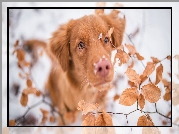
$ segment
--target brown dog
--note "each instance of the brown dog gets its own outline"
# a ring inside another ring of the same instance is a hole
[[[50,51],[53,61],[53,68],[50,74],[49,79],[47,83],[47,87],[49,90],[50,96],[54,105],[58,107],[59,113],[61,113],[63,117],[65,124],[69,124],[69,120],[73,123],[74,119],[68,119],[72,117],[67,113],[72,113],[75,115],[77,112],[77,106],[79,101],[83,100],[87,102],[94,102],[99,104],[100,106],[105,107],[105,97],[108,89],[110,89],[113,78],[114,71],[112,62],[111,61],[111,54],[112,50],[120,46],[122,42],[124,30],[125,30],[125,19],[118,18],[117,15],[119,11],[114,10],[108,15],[104,15],[103,10],[99,10],[98,14],[93,15],[85,16],[79,19],[74,20],[70,20],[67,24],[61,25],[59,29],[54,32],[52,37],[50,40],[48,50]],[[58,125],[62,125],[60,121]]]

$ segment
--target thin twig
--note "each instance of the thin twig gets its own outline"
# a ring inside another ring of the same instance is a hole
[[[17,121],[19,121],[20,120],[24,118],[25,118],[25,117],[30,110],[39,105],[43,102],[42,100],[40,101],[28,108],[22,116],[14,120],[16,121],[14,122],[18,122],[16,126],[17,126],[21,123],[19,122]]]

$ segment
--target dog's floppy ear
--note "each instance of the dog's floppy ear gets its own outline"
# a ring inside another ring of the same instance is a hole
[[[119,11],[118,10],[114,10],[108,15],[99,15],[108,25],[109,29],[112,28],[114,28],[113,32],[111,36],[112,36],[112,40],[113,44],[116,48],[120,46],[122,42],[125,29],[126,23],[125,15],[124,18],[119,18],[118,15]]]
[[[70,37],[70,33],[72,26],[74,22],[74,20],[69,21],[67,24],[65,24],[61,25],[59,29],[53,33],[51,40],[50,38],[49,47],[50,53],[56,57],[62,68],[64,72],[68,71],[69,65],[69,47]]]

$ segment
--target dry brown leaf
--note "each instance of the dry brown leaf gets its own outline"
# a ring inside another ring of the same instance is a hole
[[[171,100],[171,82],[169,82],[165,79],[162,80],[162,81],[164,85],[165,88],[166,86],[166,90],[164,91],[166,91],[164,97],[163,95],[164,100],[168,101]]]
[[[29,62],[23,61],[22,64],[26,67],[28,67],[32,64]]]
[[[25,57],[25,53],[22,49],[18,49],[17,51],[16,49],[17,55],[17,57],[19,62],[23,62]]]
[[[36,91],[36,96],[39,96],[37,97],[41,96],[42,92],[39,90]]]
[[[148,62],[146,67],[143,73],[144,76],[148,76],[155,70],[155,66],[154,66],[153,62]]]
[[[19,40],[16,40],[15,44],[14,45],[15,49],[19,44]]]
[[[162,125],[166,125],[167,123],[164,119],[162,122]]]
[[[22,69],[21,61],[20,63],[18,60],[18,64],[17,62],[19,68]]]
[[[154,126],[154,122],[153,124],[152,120],[148,114],[147,118],[144,114],[143,116],[140,116],[137,123],[137,126]]]
[[[171,93],[165,93],[164,97],[163,95],[164,100],[168,101],[171,100]]]
[[[152,121],[152,119],[148,113],[146,116],[148,120]]]
[[[95,116],[92,114],[91,114],[87,115],[87,116],[83,122],[82,121],[82,126],[95,126]]]
[[[179,104],[179,95],[178,95],[172,98],[172,104],[175,106]]]
[[[52,124],[55,120],[54,116],[50,116],[49,120]]]
[[[156,85],[162,80],[163,66],[161,63],[160,66],[157,67],[156,72],[156,80],[155,85]]]
[[[27,79],[26,83],[27,87],[32,87],[32,81],[29,79]]]
[[[120,97],[120,99],[119,103],[126,106],[130,106],[134,104],[137,100],[138,98],[138,94],[139,96],[137,89],[135,88],[127,88],[129,89],[125,89],[122,93]]]
[[[169,111],[166,116],[169,117],[171,116],[171,111]]]
[[[97,109],[99,106],[99,104],[95,103],[97,104],[91,104],[93,103],[86,102],[83,100],[81,100],[78,104],[78,105],[77,109],[82,111],[82,115],[86,115],[88,112],[92,112],[93,110],[97,110]]]
[[[137,126],[150,126],[151,123],[148,124],[148,120],[146,116],[144,114],[142,117],[141,115],[138,119]]]
[[[99,114],[97,119],[95,121],[95,126],[105,126],[106,125],[103,117],[103,114]]]
[[[144,97],[141,93],[138,98],[138,103],[142,111],[143,107],[144,109],[145,101]]]
[[[115,60],[117,58],[119,58],[120,61],[119,66],[120,66],[125,63],[127,63],[129,59],[129,55],[124,52],[120,49],[118,49],[118,51],[115,56]]]
[[[157,102],[160,98],[161,94],[161,92],[159,88],[153,84],[149,83],[151,84],[144,85],[142,88],[142,94],[145,98],[147,100],[152,103],[153,103]]]
[[[128,77],[131,82],[133,82],[138,85],[141,83],[141,80],[139,76],[136,72],[135,70],[128,68],[126,72],[125,73]]]
[[[41,113],[42,111],[43,116],[42,120],[40,124],[40,125],[44,125],[48,119],[48,116],[49,112],[48,111],[41,108],[40,109]]]
[[[27,95],[30,94],[36,94],[37,91],[36,88],[32,88],[30,87],[25,89],[24,88],[23,93]]]
[[[144,60],[144,57],[140,55],[140,54],[136,52],[135,54],[136,54],[138,60]]]
[[[163,96],[164,100],[168,101],[171,100],[171,86],[168,86],[166,89],[165,95]]]
[[[15,120],[10,120],[9,122],[9,126],[15,126],[16,124]]]
[[[28,101],[28,95],[23,93],[22,94],[20,101],[20,102],[22,106],[26,106]]]
[[[167,87],[171,86],[171,83],[169,82],[165,79],[162,80],[162,81],[164,85],[164,87]]]
[[[151,58],[154,64],[156,64],[160,62],[161,62],[158,58],[152,57]]]
[[[142,134],[161,134],[161,133],[157,127],[143,127],[142,130]]]
[[[142,75],[140,75],[141,83],[139,84],[141,84],[149,77]]]
[[[128,80],[128,84],[132,87],[137,87],[135,83]]]
[[[166,58],[169,60],[171,60],[171,56],[169,54]]]
[[[131,58],[132,60],[131,65],[127,67],[129,68],[133,68],[134,64],[134,62],[133,58]]]
[[[115,101],[119,99],[121,97],[117,94],[116,94],[113,99]]]
[[[130,55],[134,55],[136,52],[136,51],[133,45],[128,44],[127,46],[125,43],[125,47],[126,46],[128,50]]]
[[[171,93],[171,89],[169,85],[166,89],[166,93]]]
[[[114,26],[113,28],[110,28],[109,32],[108,30],[108,34],[109,38],[110,38],[114,30]]]
[[[26,78],[20,73],[19,72],[19,77],[23,79]]]
[[[171,78],[171,73],[168,72],[168,74]]]
[[[103,112],[103,113],[99,115],[95,122],[95,126],[113,126],[111,115],[110,115],[104,111]]]
[[[41,123],[39,124],[42,125],[43,125],[47,122],[48,118],[43,116],[42,119]]]
[[[41,108],[40,109],[40,110],[42,113],[44,117],[48,117],[49,112],[48,111]]]
[[[103,112],[103,117],[105,124],[105,126],[113,126],[112,119],[111,115],[110,115],[104,111]]]

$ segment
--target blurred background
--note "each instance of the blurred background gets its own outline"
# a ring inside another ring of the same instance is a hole
[[[42,112],[38,109],[42,108],[51,111],[50,100],[47,95],[45,98],[47,103],[39,103],[43,98],[43,96],[38,97],[34,95],[29,95],[28,103],[26,107],[23,107],[20,103],[20,98],[23,90],[26,86],[26,79],[23,78],[25,74],[24,72],[29,73],[35,87],[43,93],[45,88],[45,83],[48,77],[49,72],[51,68],[51,62],[44,50],[44,44],[36,46],[30,46],[25,42],[28,40],[40,40],[47,43],[52,34],[59,26],[59,25],[67,22],[71,19],[76,19],[85,15],[94,14],[95,10],[93,9],[9,9],[9,22],[7,23],[7,7],[18,7],[22,6],[37,7],[49,6],[53,7],[64,6],[96,6],[96,2],[86,3],[47,3],[33,2],[25,3],[15,2],[17,3],[8,2],[3,4],[2,9],[2,69],[3,76],[2,89],[2,127],[5,127],[8,122],[6,116],[8,116],[7,105],[7,90],[9,90],[9,119],[17,119],[23,116],[29,107],[31,109],[27,114],[25,120],[21,120],[20,126],[34,126],[40,124],[43,117]],[[163,59],[173,51],[173,56],[179,53],[178,50],[178,40],[172,40],[173,46],[171,49],[171,9],[120,9],[121,14],[118,16],[122,17],[124,14],[127,22],[123,44],[133,44],[135,47],[137,52],[145,58],[143,62],[144,65],[151,60],[151,56],[155,57],[159,59]],[[114,81],[116,86],[109,92],[108,97],[107,111],[117,113],[117,112],[128,113],[136,109],[136,103],[130,107],[124,106],[119,104],[119,100],[114,101],[113,97],[117,94],[120,95],[125,89],[129,87],[126,75],[124,74],[131,61],[126,65],[118,66],[118,64],[115,65],[115,76]],[[44,133],[81,133],[81,128],[11,128],[10,131],[13,133]],[[114,126],[136,126],[137,121],[141,113],[138,111],[129,115],[126,121],[125,115],[113,115],[112,117]],[[176,11],[179,11],[176,7],[179,7],[179,4],[157,3],[129,3],[125,2],[117,3],[107,2],[106,5],[111,7],[116,6],[122,6],[126,7],[135,6],[144,6],[148,7],[155,6],[174,6],[172,14],[176,16]],[[18,65],[16,54],[12,54],[14,50],[14,45],[17,40],[19,45],[25,52],[25,60],[29,63],[31,63],[30,67],[25,67],[23,71]],[[171,101],[166,101],[161,98],[157,103],[157,110],[166,116],[171,109]],[[170,126],[172,122],[156,113],[150,115],[153,121],[156,126]],[[142,133],[142,128],[115,128],[117,134],[126,133]],[[170,70],[170,61],[164,60],[162,62],[164,69],[162,77],[170,81],[171,77],[167,74]],[[178,129],[178,126],[173,126],[173,128],[159,128],[162,134],[177,133]],[[143,73],[144,68],[140,61],[135,60],[133,69],[139,74]],[[155,111],[155,105],[146,101],[144,111]],[[172,120],[178,118],[179,108],[178,105],[173,108]],[[174,75],[178,73],[177,61],[174,59],[172,68]],[[56,120],[53,122],[48,121],[43,125],[48,126],[55,126],[57,122]],[[7,48],[7,24],[9,25],[9,51]],[[162,96],[165,94],[165,90],[162,84],[158,84],[159,88],[161,88]],[[73,125],[81,126],[81,120],[79,119]],[[151,80],[155,82],[155,70],[151,76]],[[9,85],[7,86],[7,68],[9,72]],[[176,21],[178,22],[179,18],[172,17],[176,27]],[[7,53],[9,57],[9,67],[7,67]],[[106,9],[105,12],[107,14],[111,12],[111,9]],[[177,77],[172,77],[174,82],[178,82]],[[33,108],[30,107],[37,103],[38,105]],[[176,34],[173,34],[174,38],[176,39]],[[56,117],[57,113],[54,113],[54,117]],[[177,30],[173,30],[174,33]]]

